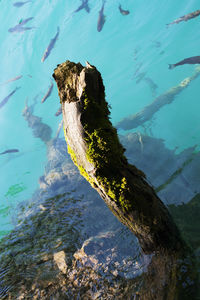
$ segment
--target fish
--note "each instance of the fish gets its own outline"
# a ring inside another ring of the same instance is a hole
[[[9,150],[5,150],[5,151],[0,153],[0,155],[6,154],[9,153],[15,153],[20,151],[17,149],[7,149]]]
[[[53,89],[53,83],[50,84],[52,85],[50,85],[48,90],[44,97],[42,98],[41,103],[45,102],[48,97],[50,97],[51,94]]]
[[[20,20],[19,24],[22,25],[24,25],[28,22],[34,18],[35,17],[29,17],[29,18],[22,20],[24,19]]]
[[[13,3],[13,6],[18,7],[20,7],[29,2],[33,2],[29,0],[27,1],[21,2],[17,2]]]
[[[41,62],[44,62],[50,54],[52,50],[53,49],[57,39],[58,39],[59,34],[60,30],[58,26],[57,28],[57,32],[56,35],[52,38],[47,48],[46,49],[44,54],[41,60]]]
[[[74,12],[74,13],[78,12],[83,9],[85,9],[88,14],[90,11],[90,7],[88,5],[88,0],[81,0],[82,2],[82,3]]]
[[[121,8],[121,4],[119,4],[119,10],[122,15],[128,15],[130,13],[129,10],[125,10]]]
[[[60,105],[60,108],[58,110],[55,114],[55,116],[59,116],[62,112],[62,107]]]
[[[20,89],[20,87],[16,87],[12,92],[3,99],[0,103],[0,108],[2,108],[8,101],[11,96],[19,89]]]
[[[99,10],[99,15],[97,25],[97,30],[99,33],[102,29],[104,25],[105,21],[105,16],[103,12],[104,12],[104,10],[105,2],[107,1],[103,0],[102,1],[102,6],[100,12]]]
[[[19,76],[15,76],[17,77],[12,78],[5,82],[1,84],[0,85],[4,85],[11,82],[18,80],[24,76],[21,75]]]
[[[173,64],[169,64],[169,69],[172,69],[178,66],[186,64],[200,64],[200,56],[192,56],[194,57],[187,58],[178,62],[179,63]]]
[[[18,33],[23,32],[24,32],[24,31],[33,29],[35,27],[24,27],[21,26],[17,27],[12,31],[9,32],[20,32]]]
[[[187,21],[200,15],[200,10],[197,10],[193,12],[180,17],[181,18],[179,18],[168,24],[167,25],[166,23],[167,27],[173,24],[177,24],[183,21]]]
[[[23,31],[32,29],[34,27],[23,27],[23,25],[24,25],[28,22],[33,19],[33,17],[29,17],[29,18],[22,20],[20,20],[18,24],[15,26],[8,29],[8,32],[23,32]]]

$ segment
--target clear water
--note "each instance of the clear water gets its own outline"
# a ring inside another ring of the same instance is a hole
[[[21,87],[16,92],[0,110],[0,152],[10,149],[19,149],[18,153],[9,153],[0,156],[0,239],[15,228],[18,221],[24,217],[20,208],[23,204],[27,209],[26,200],[31,206],[31,198],[35,190],[39,188],[38,180],[44,173],[44,169],[47,163],[47,146],[38,138],[34,137],[32,130],[28,125],[22,114],[27,100],[29,105],[34,104],[34,98],[38,96],[34,111],[34,115],[42,118],[42,122],[48,124],[52,130],[52,138],[55,137],[62,116],[55,117],[55,113],[59,107],[59,100],[55,82],[51,96],[43,104],[41,101],[51,83],[51,75],[58,64],[68,60],[85,64],[86,60],[97,67],[102,75],[106,89],[107,100],[112,107],[111,114],[113,124],[117,124],[123,118],[141,111],[146,106],[153,102],[156,97],[166,92],[172,87],[179,85],[181,81],[193,74],[195,70],[195,65],[184,65],[169,71],[168,64],[177,62],[187,57],[199,55],[199,17],[186,22],[175,24],[167,29],[166,24],[183,15],[199,9],[198,2],[193,0],[187,1],[173,1],[121,0],[122,8],[130,10],[130,14],[126,16],[121,15],[118,8],[118,1],[106,0],[105,8],[106,21],[101,32],[97,32],[97,24],[98,14],[102,4],[101,0],[89,1],[90,14],[84,10],[74,13],[82,1],[56,0],[33,1],[20,7],[13,6],[14,1],[1,0],[0,5],[0,16],[1,22],[0,39],[1,43],[0,52],[1,61],[0,68],[0,102],[17,87]],[[194,152],[198,153],[200,136],[199,113],[200,104],[198,100],[199,88],[199,78],[196,78],[189,86],[176,96],[171,104],[166,105],[157,112],[150,121],[139,127],[128,131],[135,132],[135,136],[149,135],[153,138],[162,139],[166,148],[175,154],[180,154],[183,150],[197,145]],[[170,193],[161,192],[161,197],[165,203],[187,203],[198,192],[199,184],[198,171],[196,177],[188,172],[189,188],[186,183],[184,187],[187,191],[187,199],[177,198],[172,201],[170,197],[177,186],[173,187]],[[59,37],[48,58],[42,64],[41,59],[51,39],[56,35],[58,25],[60,29]],[[34,17],[25,26],[33,29],[22,32],[9,32],[8,29],[17,25],[20,21],[30,17]],[[150,78],[157,86],[154,95],[145,77]],[[160,171],[168,168],[168,159],[159,162]],[[6,83],[9,79],[22,75],[19,80]],[[145,73],[139,82],[137,77],[140,73]],[[167,177],[161,182],[154,185],[159,186],[165,183]],[[119,130],[119,134],[124,135],[128,133],[124,130]],[[149,174],[150,179],[156,181],[155,175]],[[146,145],[144,141],[139,140],[142,147]],[[168,177],[178,168],[174,161],[175,168]],[[187,168],[192,172],[192,164]],[[133,75],[139,68],[137,76]],[[156,151],[152,146],[152,152]],[[137,164],[137,156],[134,158]],[[145,163],[143,168],[145,172]]]

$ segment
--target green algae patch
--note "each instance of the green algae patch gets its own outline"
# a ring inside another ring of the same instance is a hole
[[[78,168],[81,175],[93,186],[94,182],[94,181],[88,174],[84,168],[84,167],[79,164],[78,164],[75,152],[72,149],[67,142],[67,138],[66,135],[65,130],[64,128],[65,141],[66,139],[68,153],[70,154],[71,158],[74,163]]]
[[[132,205],[130,201],[130,197],[126,178],[120,173],[123,166],[127,164],[127,160],[124,155],[125,150],[119,141],[116,130],[112,125],[109,119],[110,112],[109,109],[108,104],[105,100],[104,88],[102,83],[102,93],[98,99],[94,99],[87,91],[87,89],[84,90],[82,98],[83,107],[82,122],[85,132],[85,140],[87,147],[86,155],[88,162],[94,165],[96,172],[96,177],[98,184],[103,186],[108,196],[120,206],[124,212],[131,209]]]
[[[83,111],[81,119],[85,132],[85,141],[88,147],[87,154],[88,161],[94,164],[97,169],[102,169],[106,166],[104,165],[115,166],[117,163],[119,168],[123,162],[127,161],[124,155],[125,150],[120,143],[118,138],[116,129],[112,125],[109,119],[110,112],[109,109],[108,104],[105,100],[104,88],[102,82],[102,94],[100,94],[98,100],[93,98],[93,96],[89,95],[89,91],[87,94],[87,89],[83,92],[82,99],[83,107]]]
[[[186,204],[184,204],[177,206],[173,205],[169,205],[168,207],[182,234],[184,239],[193,247],[191,248],[197,249],[200,245],[200,236],[199,232],[200,224],[200,194],[197,194],[191,201]]]
[[[125,177],[121,177],[116,175],[114,177],[112,173],[112,175],[109,179],[105,177],[104,178],[98,177],[97,178],[97,179],[104,187],[107,192],[108,196],[118,204],[119,204],[124,212],[128,211],[129,210],[133,207],[133,202],[132,204],[130,200],[127,199],[130,199],[130,193],[129,191],[127,182]]]
[[[0,216],[4,216],[3,217],[8,215],[10,211],[11,207],[9,206],[5,207],[0,209]]]
[[[13,197],[20,193],[26,189],[25,185],[22,183],[18,184],[17,184],[10,186],[6,194],[4,195],[7,197],[11,196]]]
[[[93,184],[93,180],[92,179],[88,174],[84,168],[84,167],[77,163],[76,155],[74,151],[73,151],[69,145],[67,146],[68,152],[70,155],[72,159],[72,160],[76,166],[77,166],[79,170],[81,175],[86,178],[86,179],[91,185]]]

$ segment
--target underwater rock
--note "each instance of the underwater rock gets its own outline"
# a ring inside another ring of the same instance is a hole
[[[123,244],[121,240],[116,243],[116,236],[121,234],[121,229],[116,231],[100,232],[97,236],[93,236],[86,240],[84,242],[81,248],[76,252],[74,254],[75,259],[80,262],[83,266],[90,267],[99,273],[104,277],[108,277],[108,274],[116,276],[120,276],[123,278],[132,279],[142,274],[147,268],[148,263],[151,261],[151,257],[146,256],[146,263],[147,264],[143,265],[141,257],[135,261],[130,253],[131,248],[133,253],[137,253],[138,251],[135,244],[130,237],[131,232],[130,234],[127,230],[126,240]]]
[[[48,160],[43,177],[43,181],[53,173],[60,173],[61,183],[59,178],[35,192],[31,199],[22,205],[16,228],[6,237],[0,241],[0,299],[42,299],[47,300],[52,299],[74,299],[78,297],[82,299],[112,299],[134,299],[136,295],[142,299],[162,299],[162,284],[166,281],[167,290],[169,288],[168,271],[172,263],[172,258],[166,256],[163,263],[163,257],[155,257],[152,265],[150,256],[141,256],[138,242],[132,233],[118,221],[100,198],[98,194],[79,173],[68,155],[65,141],[61,139],[54,139],[48,145]],[[148,149],[160,149],[161,153],[160,159],[169,156],[167,149],[161,150],[164,146],[164,141],[142,136],[144,159],[152,161],[154,157],[151,151],[147,157]],[[127,148],[126,154],[131,162],[136,160],[136,148],[142,149],[140,143],[135,148],[135,136],[128,135],[120,139]],[[184,155],[177,160],[181,163],[189,158],[194,149],[185,150]],[[152,174],[158,174],[160,168],[156,171],[156,160]],[[142,288],[144,279],[143,275],[149,284]],[[146,170],[151,169],[147,161]],[[163,180],[169,175],[167,171]],[[173,152],[169,149],[171,157]]]
[[[93,293],[101,294],[105,298],[107,292],[111,297],[117,293],[123,294],[124,281],[126,276],[133,278],[133,271],[137,272],[137,268],[131,271],[131,266],[127,269],[126,264],[128,260],[130,264],[135,265],[135,256],[139,255],[139,247],[134,236],[123,227],[106,207],[104,203],[83,177],[78,172],[67,153],[65,140],[58,139],[53,141],[48,149],[48,161],[42,181],[48,181],[52,174],[58,174],[48,184],[35,192],[29,204],[24,203],[16,228],[6,237],[0,241],[0,299],[9,299],[50,299],[72,299],[79,295],[83,295],[89,299],[93,299]],[[106,249],[106,253],[101,261],[98,253],[99,264],[95,271],[83,264],[75,256],[89,239],[101,242],[111,240],[113,247],[104,242]],[[122,275],[113,286],[112,281],[117,277],[110,272],[114,270]],[[116,265],[113,270],[112,261],[108,262],[106,257],[111,259],[114,254]],[[122,252],[124,241],[126,236],[126,246]],[[106,227],[107,233],[103,235],[102,233]],[[98,290],[94,293],[95,285]],[[143,269],[142,265],[139,274]]]
[[[132,129],[142,125],[143,124],[151,119],[155,113],[161,109],[164,106],[173,102],[175,97],[180,93],[194,80],[200,75],[200,67],[197,67],[194,74],[190,77],[186,78],[182,81],[180,83],[178,86],[172,88],[163,94],[157,97],[156,98],[152,103],[144,107],[142,111],[138,112],[137,114],[131,115],[123,119],[116,124],[116,128],[126,130]]]

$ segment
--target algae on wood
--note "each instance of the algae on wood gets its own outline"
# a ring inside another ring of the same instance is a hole
[[[80,63],[76,64],[70,61],[66,61],[55,69],[53,76],[57,83],[62,108],[64,124],[64,132],[68,147],[68,152],[81,173],[99,193],[108,206],[121,222],[127,226],[137,237],[144,252],[149,253],[163,249],[170,251],[179,251],[185,247],[178,230],[167,209],[158,197],[151,186],[147,183],[144,173],[128,163],[124,153],[125,150],[119,142],[116,130],[112,125],[109,119],[109,109],[105,97],[104,87],[101,76],[95,67],[88,64],[84,68]]]

